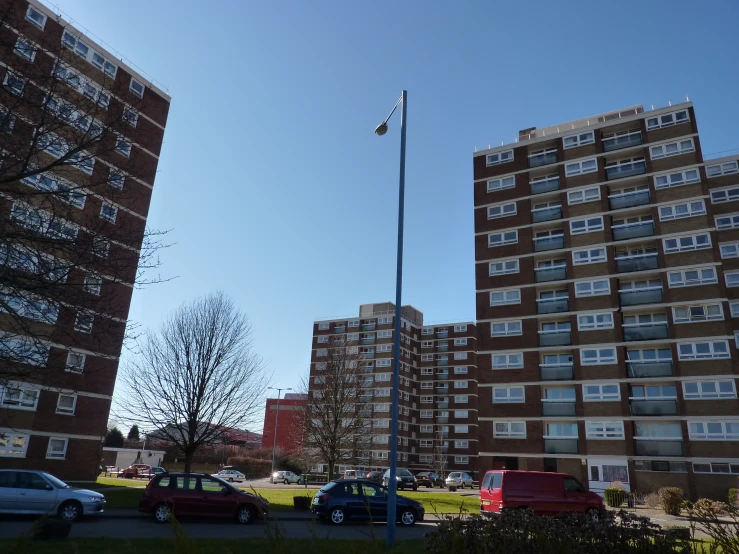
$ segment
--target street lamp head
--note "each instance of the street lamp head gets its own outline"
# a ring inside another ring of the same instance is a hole
[[[383,136],[387,132],[388,128],[387,122],[382,123],[376,127],[375,133],[379,136]]]

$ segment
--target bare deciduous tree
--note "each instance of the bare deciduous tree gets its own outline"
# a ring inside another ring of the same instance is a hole
[[[268,379],[261,358],[253,352],[250,325],[246,316],[235,307],[232,301],[219,292],[199,299],[178,309],[161,327],[158,333],[150,332],[140,342],[140,353],[132,357],[123,370],[122,406],[118,418],[142,422],[151,430],[147,437],[171,442],[181,450],[185,458],[185,471],[190,471],[194,454],[200,446],[218,444],[228,440],[230,432],[253,424],[262,410],[265,388]]]
[[[320,364],[308,378],[304,380],[302,388],[308,394],[304,420],[304,448],[314,452],[317,458],[327,465],[330,480],[338,463],[354,463],[367,461],[371,450],[372,388],[372,374],[363,373],[358,347],[342,338],[334,338],[326,347],[326,356],[321,358]]]

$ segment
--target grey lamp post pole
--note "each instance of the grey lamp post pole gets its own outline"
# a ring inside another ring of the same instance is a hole
[[[278,431],[279,417],[280,395],[283,390],[292,390],[292,388],[280,388],[268,387],[269,390],[278,390],[278,395],[276,411],[276,419],[274,432],[274,436],[272,458],[272,468],[270,478],[271,480],[275,470],[275,458],[277,437]]]
[[[395,318],[394,327],[393,374],[391,434],[390,462],[388,486],[388,517],[386,541],[389,547],[395,543],[397,486],[396,476],[397,470],[397,451],[399,416],[399,382],[400,360],[401,308],[404,210],[405,167],[407,106],[407,91],[403,90],[400,98],[386,119],[374,130],[378,136],[384,135],[388,129],[387,123],[399,105],[402,105],[400,129],[400,159],[397,248]]]

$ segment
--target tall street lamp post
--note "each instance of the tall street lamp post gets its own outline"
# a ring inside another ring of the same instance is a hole
[[[388,510],[386,543],[391,546],[395,543],[397,486],[396,476],[397,470],[397,454],[399,407],[399,378],[401,322],[401,306],[403,243],[405,170],[406,134],[407,106],[407,91],[403,90],[400,98],[386,119],[376,128],[375,133],[379,136],[384,135],[388,129],[387,123],[399,105],[402,105],[400,129],[400,164],[398,214],[397,263],[395,313],[394,328],[393,373],[391,435],[391,443],[387,506]]]
[[[275,458],[277,437],[278,431],[279,417],[280,395],[283,390],[289,391],[293,388],[282,388],[268,387],[269,390],[277,390],[278,394],[276,412],[276,419],[274,432],[274,436],[272,458],[272,463],[271,478],[275,471]]]

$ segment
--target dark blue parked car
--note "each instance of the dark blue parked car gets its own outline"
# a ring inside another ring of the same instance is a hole
[[[387,489],[379,484],[366,480],[336,480],[327,484],[314,496],[311,509],[320,519],[325,519],[336,525],[342,524],[348,519],[383,521],[387,519],[388,504],[387,497]],[[396,506],[397,520],[403,525],[409,526],[414,525],[416,521],[422,521],[424,517],[424,509],[421,503],[398,495]]]

